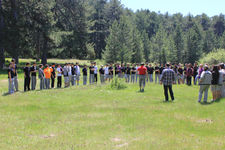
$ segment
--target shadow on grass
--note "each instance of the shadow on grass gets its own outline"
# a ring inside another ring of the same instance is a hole
[[[200,102],[201,105],[210,105],[214,103],[219,103],[220,102],[222,98],[220,98],[214,101],[206,102]]]

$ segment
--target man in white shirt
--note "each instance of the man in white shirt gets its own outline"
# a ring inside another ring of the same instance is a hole
[[[60,65],[58,65],[56,70],[57,72],[57,88],[61,88],[62,84],[62,69]]]
[[[72,82],[72,70],[70,62],[67,66],[68,71],[69,83],[68,82],[69,85],[67,86],[70,86],[70,81],[72,85],[73,80]]]
[[[77,62],[75,67],[76,79],[75,84],[79,85],[80,75],[80,70],[79,63]]]
[[[109,78],[109,67],[107,63],[105,69],[104,67],[105,73],[105,80],[106,82]]]
[[[98,68],[96,62],[94,62],[94,79],[95,77],[94,81],[96,82],[97,85],[97,81],[98,77],[97,78]]]

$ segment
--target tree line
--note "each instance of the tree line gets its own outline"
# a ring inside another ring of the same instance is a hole
[[[119,0],[0,0],[0,67],[3,68],[5,61],[5,57],[12,57],[18,62],[20,58],[34,58],[44,64],[47,64],[47,58],[65,58],[88,59],[103,59],[110,63],[121,62],[133,62],[138,63],[146,61],[151,62],[164,63],[168,61],[173,62],[179,62],[183,63],[188,62],[192,63],[198,60],[204,55],[213,51],[214,49],[225,48],[225,18],[223,14],[210,17],[205,14],[194,16],[189,13],[186,17],[180,13],[171,15],[168,13],[164,14],[148,10],[139,10],[135,12],[123,6]]]

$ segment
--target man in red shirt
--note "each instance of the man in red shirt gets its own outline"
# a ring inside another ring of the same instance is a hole
[[[139,76],[139,80],[140,92],[144,92],[145,82],[147,72],[147,68],[143,65],[145,64],[143,62],[139,68],[138,67]]]

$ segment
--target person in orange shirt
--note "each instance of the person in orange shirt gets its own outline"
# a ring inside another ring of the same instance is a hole
[[[45,79],[45,83],[46,89],[50,89],[50,84],[51,72],[51,68],[50,70],[49,65],[46,64],[45,67],[47,68],[44,69]]]

